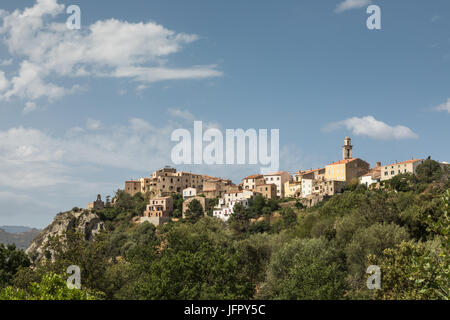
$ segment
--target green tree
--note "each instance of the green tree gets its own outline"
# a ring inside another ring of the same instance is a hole
[[[174,213],[177,209],[180,214],[181,214],[183,205],[183,197],[182,195],[177,193],[173,193],[172,195],[174,206]],[[182,215],[178,216],[181,217],[181,216]]]
[[[383,224],[377,223],[365,228],[361,228],[356,231],[350,243],[346,246],[345,250],[349,272],[355,277],[355,281],[360,284],[362,279],[365,274],[365,270],[367,258],[369,254],[381,255],[384,250],[388,248],[392,248],[403,241],[409,240],[409,234],[405,229],[395,224]]]
[[[20,268],[30,267],[30,261],[27,255],[23,251],[18,249],[12,244],[6,246],[6,247],[2,244],[0,244],[0,288],[1,288],[10,284],[14,276]]]
[[[69,265],[76,265],[80,267],[81,273],[82,286],[90,289],[104,292],[108,281],[105,277],[106,271],[108,264],[108,259],[106,247],[107,243],[104,235],[98,235],[94,241],[87,241],[82,233],[69,231],[63,237],[57,236],[49,240],[45,248],[49,255],[49,259],[37,267],[46,273],[65,274]]]
[[[421,164],[417,167],[416,171],[416,175],[420,181],[427,182],[425,183],[430,183],[434,181],[439,181],[443,174],[442,169],[439,163],[433,160],[429,159],[427,159]]]
[[[69,289],[66,283],[61,276],[53,273],[50,273],[45,275],[40,283],[31,283],[27,290],[19,289],[12,287],[7,287],[0,291],[0,300],[96,300],[102,298],[102,294],[98,292],[74,289]]]
[[[296,239],[286,245],[272,257],[268,270],[266,280],[263,284],[256,298],[269,299],[306,300],[337,299],[342,299],[346,289],[345,274],[337,251],[325,239]]]
[[[251,210],[245,208],[243,204],[239,202],[235,204],[233,208],[233,212],[229,220],[230,227],[238,233],[244,233],[248,230],[250,223],[250,219],[255,216],[254,215],[253,211],[249,211]]]
[[[394,248],[386,249],[380,256],[369,255],[367,264],[379,266],[382,274],[381,283],[381,289],[370,293],[375,299],[398,300],[449,299],[450,295],[449,289],[450,285],[450,264],[447,257],[443,256],[443,252],[435,241],[424,243],[411,242],[403,242]]]
[[[176,218],[181,218],[182,216],[182,212],[177,208],[176,210],[175,208],[172,214],[173,217]]]
[[[419,181],[415,175],[408,173],[402,173],[404,174],[399,174],[390,179],[387,183],[396,191],[401,192],[405,192],[410,191],[414,189],[414,185]]]
[[[294,200],[296,201],[295,206],[298,210],[304,209],[304,206],[298,199]]]
[[[204,217],[204,213],[203,208],[201,204],[198,200],[194,199],[189,203],[188,208],[185,213],[185,216],[188,221],[192,222],[196,222],[203,217]]]
[[[283,221],[283,225],[285,228],[291,226],[297,222],[297,215],[292,208],[283,208],[281,211],[281,216]]]
[[[138,299],[180,299],[184,300],[211,299],[250,299],[254,293],[254,288],[252,280],[248,275],[241,272],[241,256],[233,247],[230,234],[225,230],[223,221],[206,217],[195,224],[179,224],[175,226],[167,233],[164,250],[160,253],[160,257],[151,262],[147,270],[142,272],[132,285],[134,296]]]
[[[252,234],[256,233],[260,233],[269,232],[271,229],[270,223],[269,223],[265,220],[260,220],[262,221],[257,221],[249,225],[248,232]]]

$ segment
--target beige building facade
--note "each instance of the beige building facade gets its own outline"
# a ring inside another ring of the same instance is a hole
[[[418,166],[424,162],[424,159],[411,159],[413,160],[402,161],[404,162],[395,163],[387,165],[381,167],[381,181],[383,181],[391,179],[397,175],[400,174],[407,173],[416,174],[416,170]]]
[[[153,172],[151,178],[142,178],[139,180],[134,180],[126,181],[124,191],[132,196],[133,196],[139,192],[144,193],[148,193],[151,197],[162,196],[167,196],[173,193],[177,193],[181,194],[184,189],[192,187],[197,189],[198,193],[203,190],[203,175],[185,172],[177,172],[176,168],[166,167]]]
[[[125,182],[125,186],[124,191],[131,196],[133,196],[138,193],[141,192],[141,182],[138,180],[131,180]]]
[[[277,189],[275,184],[261,184],[263,185],[258,185],[253,189],[254,191],[255,192],[260,194],[267,199],[274,199],[278,198],[277,193]]]
[[[145,218],[146,217],[170,217],[173,211],[173,198],[170,196],[166,196],[164,197],[156,197],[150,200],[144,213]]]
[[[243,190],[251,190],[255,189],[258,185],[262,185],[266,183],[265,182],[263,175],[259,174],[255,174],[257,175],[252,175],[242,179],[241,183]]]

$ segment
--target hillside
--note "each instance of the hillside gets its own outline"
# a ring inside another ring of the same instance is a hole
[[[36,229],[26,228],[4,228],[10,231],[9,232],[4,230],[2,226],[0,229],[0,243],[7,244],[15,244],[18,248],[22,249],[26,249],[37,235],[40,231]]]
[[[184,219],[178,219],[158,227],[148,223],[136,224],[136,217],[141,216],[149,197],[139,193],[132,197],[120,190],[116,193],[114,206],[90,212],[79,210],[59,214],[51,224],[39,234],[27,251],[34,267],[14,272],[8,284],[28,290],[30,279],[34,282],[47,281],[48,277],[55,274],[64,279],[68,265],[78,265],[82,271],[82,287],[97,293],[96,297],[111,299],[165,300],[254,299],[291,299],[295,300],[340,299],[448,299],[450,295],[450,245],[448,235],[449,229],[450,181],[448,172],[432,172],[418,175],[401,174],[383,185],[382,189],[367,189],[366,185],[350,184],[343,192],[311,208],[305,208],[298,202],[288,200],[268,200],[258,195],[247,209],[238,203],[228,223],[194,211]],[[366,268],[371,265],[379,266],[383,276],[380,290],[368,290]]]
[[[34,230],[39,230],[35,228],[33,228],[22,226],[0,226],[0,230],[1,229],[9,233],[21,233],[28,232]]]

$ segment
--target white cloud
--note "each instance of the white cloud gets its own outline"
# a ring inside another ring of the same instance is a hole
[[[77,167],[86,165],[101,168],[106,167],[146,172],[152,168],[156,168],[170,161],[170,152],[173,144],[170,140],[171,132],[176,128],[169,124],[159,127],[153,127],[147,121],[137,118],[131,118],[127,124],[119,126],[108,126],[102,125],[96,120],[90,119],[87,124],[88,130],[77,127],[71,128],[62,136],[55,136],[36,129],[19,127],[0,132],[0,187],[19,189],[26,189],[68,184],[81,184],[85,182],[79,180],[80,173],[76,171]]]
[[[53,139],[39,130],[20,128],[12,128],[6,131],[0,131],[0,186],[24,188],[36,187],[52,185],[62,182],[64,178],[65,167],[61,162],[65,151],[60,145],[57,139]]]
[[[37,106],[36,103],[32,102],[28,102],[25,104],[25,108],[23,110],[23,114],[27,114],[36,110]]]
[[[358,135],[367,136],[376,139],[384,140],[391,139],[397,139],[395,140],[418,138],[418,135],[413,132],[412,130],[407,127],[400,125],[395,126],[391,126],[381,121],[376,120],[373,116],[367,116],[361,118],[355,117],[351,118],[341,121],[332,123],[327,125],[323,130],[327,132],[332,131],[339,129],[343,127],[347,129],[347,130],[351,130],[354,135]]]
[[[338,5],[335,10],[336,13],[340,13],[349,10],[361,8],[369,5],[372,1],[370,0],[345,0]]]
[[[131,127],[134,131],[146,132],[153,129],[153,127],[146,121],[142,119],[137,118],[133,118],[129,120]]]
[[[93,119],[89,118],[86,122],[86,128],[90,130],[97,130],[101,128],[101,122],[98,120]]]
[[[54,22],[53,18],[64,13],[65,6],[57,3],[57,0],[38,0],[33,7],[15,11],[11,13],[4,11],[0,18],[4,23],[0,26],[0,33],[6,46],[13,57],[21,58],[19,70],[10,81],[12,87],[0,96],[6,99],[17,97],[29,100],[45,98],[51,101],[75,92],[80,88],[76,85],[59,84],[61,80],[76,81],[77,78],[89,76],[94,77],[126,78],[138,82],[141,86],[151,82],[182,79],[199,79],[222,76],[216,65],[195,66],[178,68],[167,66],[168,57],[172,54],[180,52],[184,45],[197,41],[198,35],[177,33],[154,22],[131,23],[114,19],[98,21],[79,30],[69,30],[64,23]]]
[[[193,121],[194,119],[194,115],[190,112],[186,110],[183,110],[175,108],[170,108],[167,110],[170,116],[171,115],[173,117],[179,118],[186,121]]]
[[[6,79],[5,74],[3,71],[0,71],[0,95],[1,93],[1,92],[7,90],[9,86],[9,81]]]
[[[3,60],[0,64],[0,66],[8,66],[12,64],[13,63],[13,59],[5,59],[7,60]]]
[[[445,104],[445,102],[442,104],[434,108],[434,110],[439,111],[448,111],[446,112],[450,113],[450,97]]]

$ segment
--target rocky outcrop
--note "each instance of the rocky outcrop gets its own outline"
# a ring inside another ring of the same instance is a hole
[[[52,223],[40,232],[25,252],[27,253],[31,260],[35,263],[39,262],[43,258],[45,249],[44,248],[49,239],[56,236],[60,236],[64,237],[65,233],[69,231],[74,230],[83,234],[84,234],[86,240],[92,240],[96,234],[103,230],[104,225],[100,218],[95,214],[86,210],[78,210],[58,214],[54,219]]]

